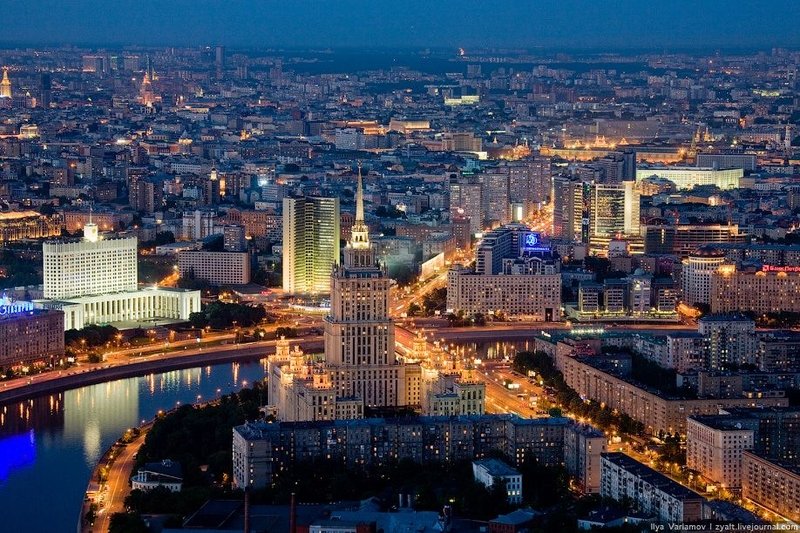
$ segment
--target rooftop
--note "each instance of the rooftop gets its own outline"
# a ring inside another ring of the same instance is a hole
[[[473,465],[479,466],[483,468],[492,476],[508,477],[513,476],[519,476],[521,473],[501,460],[494,458],[486,458],[473,461]]]
[[[602,460],[611,462],[627,471],[646,482],[657,489],[679,500],[687,500],[694,499],[705,500],[701,495],[683,486],[653,469],[620,452],[602,453]]]

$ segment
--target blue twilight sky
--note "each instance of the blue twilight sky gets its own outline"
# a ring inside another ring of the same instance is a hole
[[[779,46],[800,47],[800,0],[438,0],[128,0],[3,0],[0,4],[0,44],[86,44],[197,45],[315,47],[540,47],[570,49],[735,49]]]

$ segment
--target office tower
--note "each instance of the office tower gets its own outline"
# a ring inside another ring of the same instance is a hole
[[[44,242],[43,247],[44,275],[44,297],[48,299],[60,299],[137,290],[137,238],[133,236],[122,236],[106,238],[100,238],[97,225],[89,221],[84,228],[84,238],[80,241],[72,241]]]
[[[310,197],[283,199],[283,287],[286,292],[292,294],[327,294],[331,291],[330,274],[333,266],[339,262],[340,211],[338,198]]]
[[[52,101],[52,82],[50,73],[45,72],[41,74],[40,79],[40,106],[46,109],[49,109]]]
[[[151,320],[186,321],[191,313],[200,311],[200,291],[152,287],[137,291],[137,238],[133,235],[99,236],[97,224],[90,221],[84,227],[84,236],[82,240],[47,242],[43,244],[44,296],[47,300],[37,300],[36,307],[63,311],[63,326],[65,330],[82,328],[87,325],[121,322],[143,322]]]
[[[224,76],[225,62],[225,48],[222,46],[216,46],[215,51],[215,58],[216,78],[221,80]]]
[[[594,237],[638,236],[640,231],[640,196],[635,187],[635,182],[628,181],[618,184],[593,184],[590,206],[590,239]]]
[[[531,184],[529,201],[535,206],[540,206],[550,201],[551,187],[552,183],[551,168],[551,158],[537,155],[527,160],[529,179]]]
[[[8,68],[4,66],[3,71],[3,76],[0,82],[0,98],[12,98],[12,89],[10,80],[8,76]]]
[[[612,237],[624,233],[625,209],[625,190],[615,185],[608,185],[596,183],[592,185],[592,194],[590,206],[590,238],[601,237]]]
[[[622,152],[623,166],[623,181],[636,181],[637,159],[636,153],[632,150],[626,150]]]
[[[390,406],[405,405],[405,380],[395,356],[394,324],[389,314],[391,281],[384,268],[377,263],[375,252],[369,240],[368,229],[364,221],[362,174],[359,167],[355,221],[351,233],[351,240],[344,249],[342,265],[335,267],[330,277],[331,305],[330,313],[325,319],[325,352],[327,365],[339,371],[333,371],[333,381],[339,397],[359,397],[369,406]]]
[[[589,185],[571,177],[563,176],[555,176],[553,180],[553,236],[565,240],[575,242],[588,242],[589,208],[588,195],[590,191]]]

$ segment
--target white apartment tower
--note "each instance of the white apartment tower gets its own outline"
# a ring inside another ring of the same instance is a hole
[[[100,238],[97,224],[90,222],[84,226],[84,238],[79,241],[65,241],[45,242],[43,246],[43,265],[44,297],[48,299],[64,299],[85,296],[124,292],[137,290],[137,238],[133,236],[118,236],[107,238]]]

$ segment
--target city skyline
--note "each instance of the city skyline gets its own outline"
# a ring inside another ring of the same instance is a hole
[[[672,4],[547,2],[326,3],[86,2],[59,4],[37,0],[10,6],[3,38],[130,40],[130,44],[94,47],[30,45],[0,49],[0,446],[16,456],[0,466],[0,501],[10,504],[4,531],[149,532],[152,515],[162,515],[165,533],[202,526],[217,508],[228,518],[214,530],[316,532],[336,513],[341,533],[398,531],[398,517],[420,530],[476,533],[508,523],[533,530],[577,533],[591,525],[697,523],[754,525],[800,519],[800,45],[789,30],[797,8],[784,2]],[[137,391],[106,417],[115,383]],[[654,52],[569,53],[598,43],[606,50],[647,46]],[[338,502],[368,501],[370,509],[344,509]],[[38,508],[41,498],[57,501],[45,514]],[[672,53],[680,47],[707,50],[701,53]]]
[[[577,50],[706,50],[718,48],[733,50],[800,45],[800,40],[791,23],[800,15],[800,6],[791,1],[739,2],[678,0],[659,7],[632,0],[621,0],[612,5],[574,1],[488,4],[477,0],[447,0],[435,3],[344,0],[336,3],[272,2],[254,3],[235,1],[220,7],[216,2],[179,0],[165,4],[152,1],[106,3],[93,0],[71,3],[35,0],[27,2],[11,2],[4,6],[5,25],[0,45],[45,45],[74,44],[100,46],[118,45],[173,46],[221,45],[236,47],[339,48],[493,48],[535,48]]]

